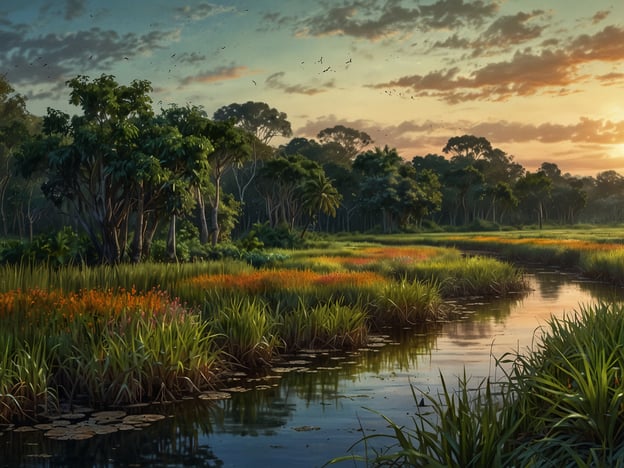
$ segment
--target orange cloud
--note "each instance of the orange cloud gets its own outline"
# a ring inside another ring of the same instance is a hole
[[[185,77],[179,83],[184,86],[194,83],[212,83],[230,80],[237,79],[243,76],[248,72],[248,68],[244,66],[231,66],[227,67],[219,67],[214,70],[201,73],[197,75]]]

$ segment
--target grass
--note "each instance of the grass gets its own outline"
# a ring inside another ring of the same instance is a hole
[[[441,285],[468,283],[482,285],[477,268],[465,268],[472,260],[463,259],[457,249],[336,242],[321,248],[288,253],[277,252],[271,268],[254,268],[240,260],[175,265],[155,264],[88,267],[68,266],[54,269],[44,265],[0,266],[0,317],[3,321],[0,349],[5,350],[0,370],[0,420],[32,418],[45,407],[54,408],[62,400],[86,399],[93,406],[119,405],[172,398],[213,385],[221,368],[233,365],[250,368],[268,365],[279,352],[308,348],[356,348],[365,344],[371,327],[400,326],[428,326],[444,316],[443,297],[452,290]],[[416,266],[438,263],[441,269],[416,275]],[[518,270],[515,278],[500,278],[509,284],[504,290],[520,285]],[[451,269],[458,273],[454,280],[442,275]],[[491,271],[494,263],[479,260]],[[470,289],[464,286],[459,291],[465,293]]]
[[[541,466],[563,467],[624,466],[624,348],[624,305],[617,303],[601,303],[582,307],[573,315],[561,319],[551,318],[534,348],[523,354],[507,354],[497,362],[505,376],[495,383],[487,379],[474,386],[465,375],[459,379],[456,388],[449,388],[441,374],[442,390],[439,395],[420,394],[414,389],[414,403],[419,411],[411,427],[399,426],[385,416],[391,433],[364,435],[357,445],[364,445],[364,455],[350,455],[332,460],[331,464],[361,459],[371,466]]]

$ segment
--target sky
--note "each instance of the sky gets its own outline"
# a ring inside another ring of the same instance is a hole
[[[0,71],[17,92],[27,97],[27,110],[36,115],[45,115],[47,107],[74,114],[81,111],[70,104],[66,81],[80,74],[94,79],[104,74],[114,75],[120,84],[129,84],[134,80],[150,80],[155,111],[170,104],[201,106],[211,116],[219,107],[258,100],[287,114],[295,137],[315,138],[321,129],[341,124],[370,134],[375,146],[395,148],[407,160],[430,153],[440,154],[449,138],[466,134],[484,137],[530,171],[536,171],[543,162],[556,163],[564,174],[594,176],[609,169],[624,174],[624,0],[221,0],[0,0]],[[273,145],[287,142],[275,139]]]

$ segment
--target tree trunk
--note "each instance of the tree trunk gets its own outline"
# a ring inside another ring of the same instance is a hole
[[[214,202],[211,211],[211,223],[210,228],[212,245],[216,246],[218,242],[220,231],[220,227],[218,221],[218,214],[220,202],[220,177],[215,177],[215,193]]]
[[[196,197],[198,205],[199,214],[200,230],[200,243],[203,245],[207,244],[209,240],[209,230],[207,222],[206,214],[205,209],[205,201],[201,192],[201,188],[197,187],[196,192]]]
[[[137,200],[136,221],[135,229],[131,251],[131,262],[136,264],[140,262],[143,249],[144,221],[144,196],[142,186],[140,186]]]
[[[170,228],[169,229],[167,241],[167,254],[170,261],[174,262],[178,261],[177,257],[176,246],[176,215],[174,214],[171,218]]]

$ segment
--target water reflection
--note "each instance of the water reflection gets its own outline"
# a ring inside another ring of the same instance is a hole
[[[6,432],[0,437],[1,466],[128,466],[293,466],[310,467],[323,465],[328,459],[345,454],[362,433],[387,432],[386,424],[380,416],[366,409],[372,409],[408,426],[416,412],[410,385],[424,392],[436,392],[439,388],[441,371],[449,383],[464,371],[478,379],[496,373],[495,357],[530,346],[535,332],[553,314],[559,316],[596,300],[623,300],[622,290],[596,283],[580,281],[571,275],[553,271],[537,271],[527,277],[533,290],[527,294],[487,301],[475,298],[452,304],[460,319],[425,329],[384,330],[373,346],[347,353],[317,350],[286,357],[275,368],[263,374],[246,377],[235,376],[230,380],[231,399],[216,401],[192,400],[169,406],[149,408],[170,417],[142,430],[100,436],[86,441],[55,441],[43,438],[41,434]]]

